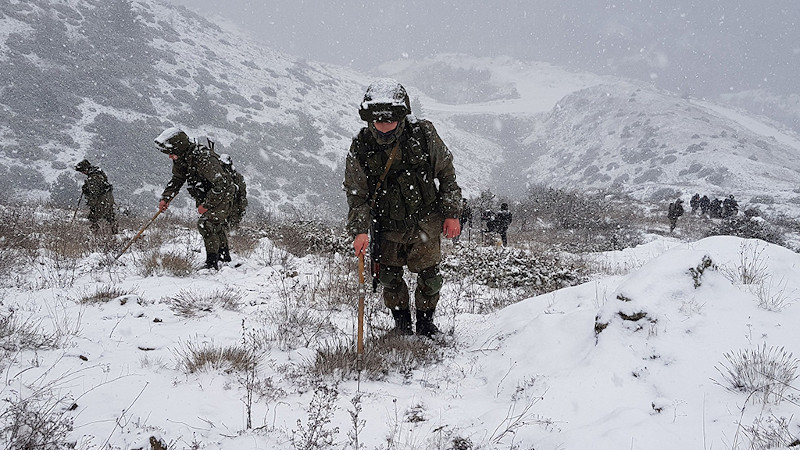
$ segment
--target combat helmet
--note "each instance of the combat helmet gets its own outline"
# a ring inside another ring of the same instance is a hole
[[[156,145],[162,153],[169,154],[174,154],[181,155],[189,149],[191,145],[188,135],[183,131],[175,127],[170,127],[163,131],[154,141]]]
[[[84,159],[78,163],[75,167],[75,170],[79,172],[84,173],[88,172],[93,166],[92,165],[87,159]]]
[[[359,114],[362,120],[369,122],[379,121],[380,122],[391,122],[395,121],[400,122],[411,113],[410,102],[407,92],[401,84],[394,79],[386,78],[373,82],[367,89],[362,102],[359,108]]]

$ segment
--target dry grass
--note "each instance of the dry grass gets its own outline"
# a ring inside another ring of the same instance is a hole
[[[188,342],[180,344],[174,352],[180,369],[188,373],[195,373],[205,369],[220,370],[226,373],[252,371],[259,363],[260,357],[253,349],[234,345],[230,346],[219,346],[212,343],[200,343]]]
[[[411,336],[397,336],[389,334],[384,336],[368,338],[364,345],[365,350],[362,357],[361,364],[362,373],[368,380],[381,380],[393,373],[398,373],[405,377],[410,377],[413,371],[424,366],[434,364],[442,361],[444,357],[442,343],[426,338]],[[358,371],[356,347],[354,343],[338,341],[324,346],[318,350],[312,365],[309,369],[313,374],[320,376],[333,376],[343,379],[353,378]]]
[[[186,277],[193,273],[194,268],[191,255],[184,254],[176,251],[164,252],[158,250],[150,251],[141,263],[141,272],[143,276],[164,275],[170,275],[178,277]]]
[[[106,303],[117,298],[124,297],[124,298],[119,301],[124,305],[127,300],[125,297],[138,294],[134,291],[126,290],[109,285],[104,285],[99,287],[92,293],[81,296],[78,301],[83,304],[89,304]]]
[[[182,290],[172,297],[165,300],[169,303],[170,308],[177,316],[189,318],[214,311],[218,307],[225,309],[234,311],[239,310],[242,302],[243,296],[239,291],[231,289],[217,290],[210,293],[200,293],[188,290]]]

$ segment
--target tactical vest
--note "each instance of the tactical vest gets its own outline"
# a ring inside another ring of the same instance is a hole
[[[418,123],[410,123],[399,138],[402,159],[394,160],[381,186],[371,210],[373,218],[377,220],[381,231],[406,231],[414,227],[419,221],[435,210],[437,202],[437,193],[427,141],[424,131]],[[385,170],[391,148],[387,148],[378,144],[368,129],[363,129],[357,140],[358,145],[356,156],[366,175],[371,199],[382,174]]]

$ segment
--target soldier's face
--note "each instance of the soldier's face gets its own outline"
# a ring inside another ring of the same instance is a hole
[[[375,121],[374,125],[377,130],[382,133],[388,133],[395,129],[397,127],[398,123],[397,121],[389,122],[381,122]]]
[[[178,160],[179,156],[175,154],[169,154],[168,156],[171,160],[176,161]]]

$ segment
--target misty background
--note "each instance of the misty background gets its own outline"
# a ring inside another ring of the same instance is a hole
[[[369,71],[386,61],[404,58],[418,59],[438,53],[462,53],[475,56],[505,55],[523,60],[548,62],[574,69],[644,80],[681,95],[708,96],[758,90],[781,96],[798,94],[797,77],[800,65],[800,6],[793,0],[762,2],[753,0],[732,2],[685,0],[667,2],[647,1],[570,1],[518,0],[499,2],[480,0],[413,0],[393,2],[273,0],[268,2],[248,0],[168,0],[206,16],[223,18],[267,45],[295,56]]]

